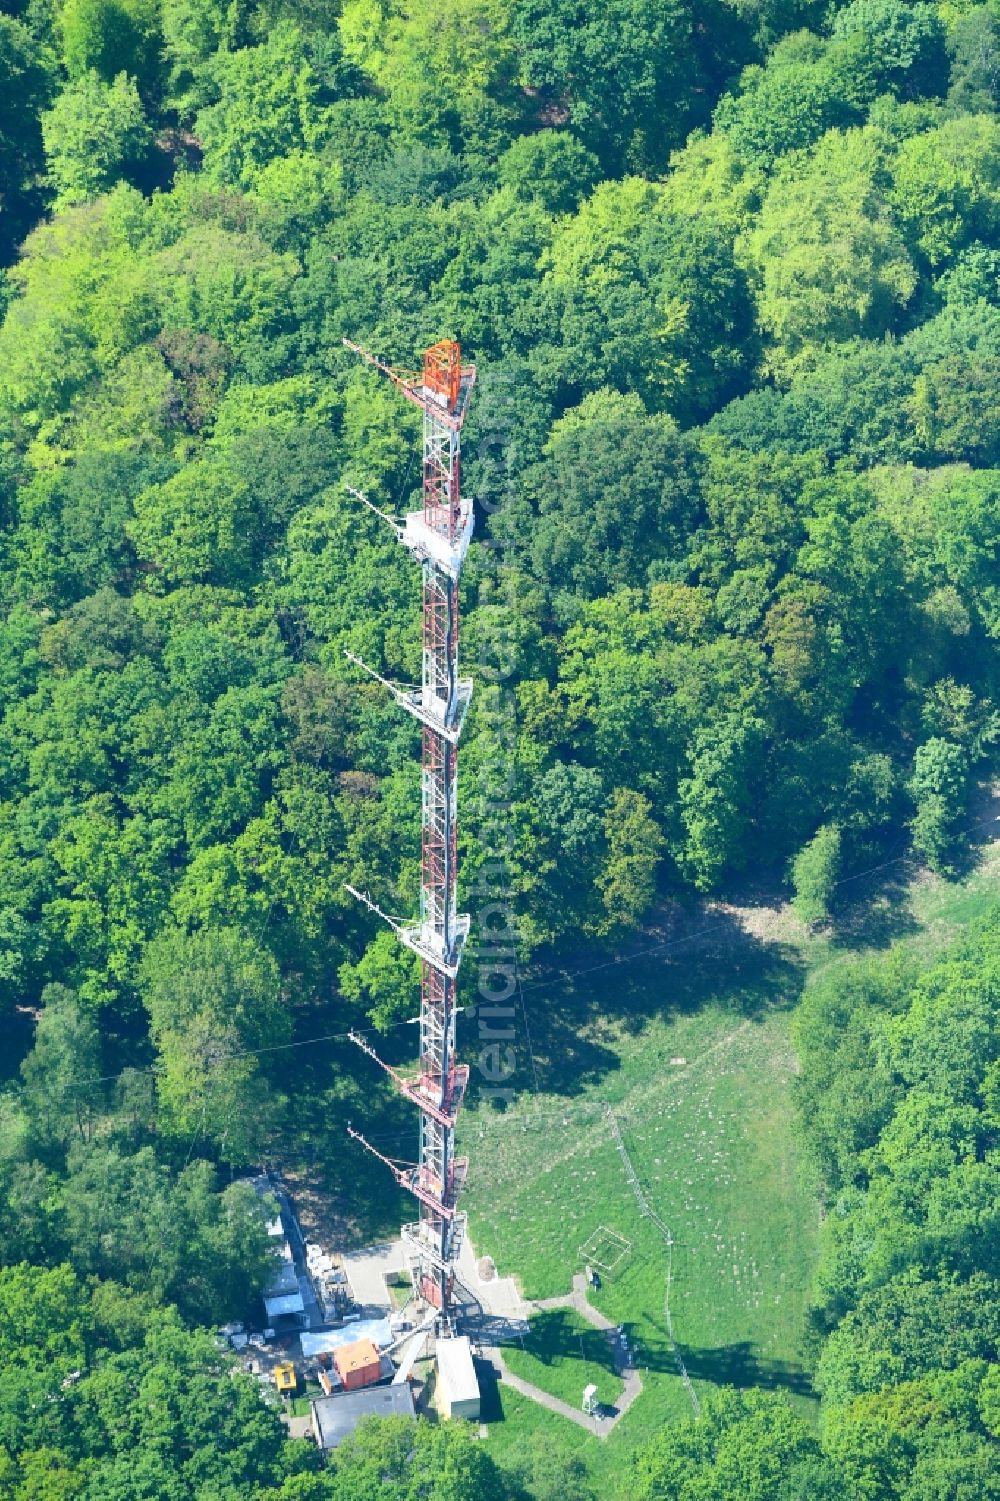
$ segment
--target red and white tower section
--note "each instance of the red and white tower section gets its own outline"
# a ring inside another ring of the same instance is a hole
[[[388,1165],[397,1179],[420,1202],[419,1222],[402,1227],[416,1289],[426,1301],[448,1315],[463,1224],[456,1207],[468,1164],[454,1152],[455,1123],[470,1071],[455,1062],[456,981],[470,919],[456,910],[457,842],[457,748],[472,689],[471,680],[458,677],[459,577],[473,530],[473,505],[460,492],[460,434],[477,372],[462,364],[459,344],[447,340],[426,350],[421,373],[399,373],[347,339],[345,345],[382,372],[423,412],[423,506],[398,521],[379,512],[423,568],[422,682],[411,689],[382,678],[349,652],[350,659],[385,685],[398,703],[420,721],[422,740],[422,853],[419,921],[408,923],[384,916],[400,938],[421,960],[421,1003],[419,1023],[419,1073],[409,1077],[383,1063],[365,1038],[353,1033],[353,1039],[392,1076],[400,1090],[420,1111],[419,1159],[411,1165],[387,1158],[349,1126],[349,1133]],[[367,894],[349,888],[370,910],[379,911]]]

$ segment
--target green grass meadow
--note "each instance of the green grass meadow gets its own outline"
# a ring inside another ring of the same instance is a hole
[[[589,1323],[572,1308],[541,1310],[531,1319],[531,1328],[522,1345],[513,1345],[504,1353],[507,1364],[513,1373],[579,1409],[581,1405],[584,1387],[591,1383],[598,1387],[598,1402],[611,1406],[622,1393],[624,1384],[616,1373],[607,1334]]]
[[[495,1394],[487,1442],[501,1464],[536,1434],[587,1458],[596,1486],[611,1485],[629,1454],[661,1426],[692,1411],[665,1331],[666,1246],[631,1191],[607,1116],[611,1106],[645,1195],[673,1234],[671,1304],[675,1334],[697,1392],[722,1384],[782,1388],[805,1415],[814,1410],[806,1319],[820,1216],[816,1180],[803,1148],[794,1105],[796,1062],[789,1031],[795,1004],[811,973],[899,941],[933,953],[996,900],[1000,862],[992,846],[978,868],[960,883],[898,873],[863,893],[833,931],[811,936],[788,911],[749,919],[755,938],[722,911],[622,963],[609,964],[572,979],[524,986],[531,1031],[531,1083],[506,1111],[475,1105],[463,1114],[462,1145],[472,1159],[466,1199],[476,1253],[492,1255],[501,1274],[514,1274],[531,1300],[567,1294],[589,1238],[604,1226],[624,1237],[630,1249],[589,1300],[628,1332],[642,1372],[643,1393],[604,1442],[504,1387]],[[588,1380],[609,1400],[586,1346],[575,1351],[571,1334],[578,1316],[535,1315],[528,1351],[507,1351],[512,1371],[577,1407]]]

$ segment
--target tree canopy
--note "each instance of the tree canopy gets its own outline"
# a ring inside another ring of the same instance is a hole
[[[479,370],[462,462],[478,518],[463,582],[463,655],[477,683],[461,752],[462,906],[501,886],[518,963],[561,966],[584,943],[605,963],[667,900],[728,899],[749,880],[783,892],[816,931],[837,920],[845,882],[905,850],[946,878],[962,867],[977,790],[995,765],[1000,685],[1000,12],[995,3],[783,0],[343,0],[29,0],[0,13],[0,1014],[11,1044],[0,1068],[0,1298],[10,1298],[24,1372],[0,1374],[0,1488],[18,1500],[243,1501],[388,1494],[490,1499],[509,1485],[468,1434],[396,1425],[364,1431],[322,1475],[278,1431],[272,1413],[195,1328],[237,1315],[269,1269],[263,1209],[240,1177],[266,1159],[294,1160],[342,1204],[370,1180],[328,1124],[349,1108],[391,1138],[398,1127],[388,1084],[362,1089],[344,1058],[349,1030],[373,1027],[393,1064],[412,1053],[413,967],[343,890],[351,882],[396,915],[415,911],[419,885],[417,736],[345,659],[345,649],[401,683],[420,676],[419,576],[382,522],[351,499],[349,485],[395,515],[417,503],[419,417],[343,349],[347,337],[408,370],[434,340],[454,337]],[[771,1396],[725,1393],[697,1426],[655,1435],[621,1481],[634,1496],[923,1499],[992,1494],[991,1449],[1000,1429],[994,1322],[996,1075],[992,940],[988,930],[922,977],[901,960],[843,969],[808,995],[798,1016],[803,1121],[828,1194],[816,1311],[820,1436]],[[527,1494],[553,1492],[549,1455],[522,1476]]]

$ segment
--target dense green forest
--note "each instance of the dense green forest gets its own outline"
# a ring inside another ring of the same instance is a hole
[[[463,580],[463,656],[477,683],[461,762],[464,905],[480,903],[501,864],[524,965],[623,943],[659,901],[786,886],[805,921],[827,921],[843,880],[909,847],[936,872],[961,869],[972,800],[1000,736],[1000,5],[890,0],[412,0],[26,0],[0,12],[0,1019],[0,1310],[0,1495],[19,1501],[220,1501],[586,1496],[586,1477],[504,1476],[462,1428],[373,1428],[323,1473],[201,1330],[240,1313],[268,1266],[263,1207],[238,1174],[265,1159],[321,1164],[334,1197],[369,1172],[316,1124],[348,1108],[393,1126],[401,1118],[337,1051],[312,1075],[300,1045],[360,1025],[395,1031],[413,1011],[413,969],[342,888],[352,880],[395,913],[416,901],[420,786],[412,729],[344,659],[345,647],[402,681],[419,676],[419,582],[388,531],[349,497],[345,481],[399,513],[419,486],[416,416],[342,348],[345,335],[408,368],[434,339],[457,337],[480,372],[465,439],[465,487],[478,501],[477,536]],[[803,1123],[823,1173],[827,1210],[814,1309],[820,1432],[771,1393],[723,1393],[637,1456],[622,1494],[651,1501],[976,1501],[999,1494],[997,1141],[1000,1128],[1000,960],[989,925],[924,974],[909,959],[857,965],[808,990],[798,1018]]]

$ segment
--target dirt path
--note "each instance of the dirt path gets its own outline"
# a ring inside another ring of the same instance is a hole
[[[589,1429],[596,1423],[592,1430],[604,1439],[642,1392],[641,1376],[632,1365],[627,1343],[620,1337],[619,1327],[590,1305],[586,1295],[586,1278],[581,1272],[573,1275],[571,1293],[533,1302],[531,1306],[538,1311],[571,1307],[593,1326],[604,1333],[607,1339],[617,1375],[625,1385],[612,1414],[600,1418],[589,1417],[509,1372],[498,1349],[496,1354],[502,1379],[528,1397]]]
[[[618,1336],[617,1327],[589,1305],[585,1295],[585,1280],[581,1273],[573,1278],[573,1291],[561,1297],[544,1300],[532,1305],[537,1309],[572,1307],[594,1326],[604,1332],[608,1340],[617,1373],[624,1384],[624,1389],[611,1412],[604,1408],[598,1413],[587,1415],[518,1376],[509,1370],[499,1347],[492,1348],[488,1354],[501,1382],[505,1383],[524,1396],[550,1411],[605,1439],[641,1393],[642,1385],[639,1373],[631,1365]]]
[[[488,1352],[488,1357],[497,1373],[499,1380],[546,1409],[604,1438],[615,1420],[603,1419],[595,1415],[589,1416],[512,1373],[508,1368],[499,1349],[495,1348]]]

